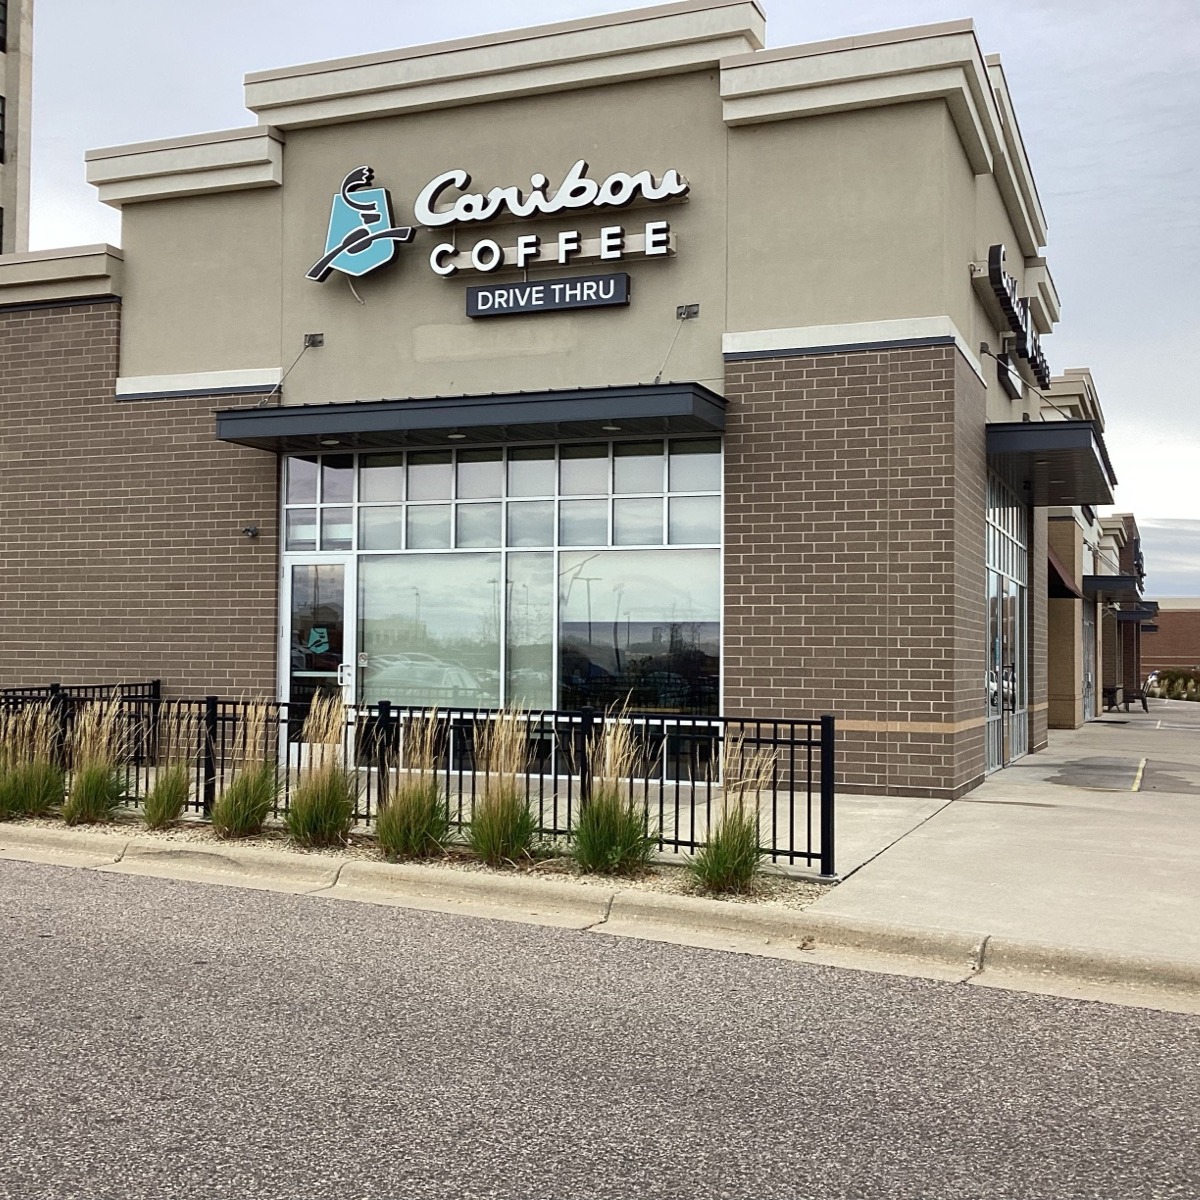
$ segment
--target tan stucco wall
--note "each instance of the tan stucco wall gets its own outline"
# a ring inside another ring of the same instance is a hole
[[[280,343],[280,299],[281,191],[258,190],[207,197],[180,198],[130,206],[123,213],[123,242],[126,263],[120,375],[134,376],[279,366],[286,349]]]
[[[324,333],[325,347],[304,356],[284,386],[285,403],[305,403],[653,382],[656,375],[723,388],[722,333],[917,317],[951,317],[968,345],[1000,342],[972,288],[969,269],[993,241],[1015,239],[998,197],[984,203],[977,194],[995,183],[973,174],[945,104],[938,100],[728,128],[722,118],[717,70],[287,132],[283,187],[129,204],[123,214],[128,267],[121,372],[123,378],[291,366],[308,332]],[[531,280],[623,269],[631,275],[633,301],[629,308],[472,320],[465,316],[465,288],[474,283],[520,279],[516,272],[438,278],[427,265],[430,249],[454,236],[451,228],[421,229],[391,265],[354,283],[362,304],[337,272],[321,285],[303,277],[323,249],[331,199],[346,171],[367,162],[391,193],[396,221],[411,222],[414,196],[432,177],[458,166],[471,172],[475,188],[526,184],[535,170],[557,182],[580,156],[588,160],[592,179],[617,171],[678,169],[692,184],[687,202],[637,206],[615,214],[561,214],[535,221],[475,223],[458,228],[460,246],[490,235],[509,246],[520,233],[578,229],[586,237],[615,222],[636,234],[648,219],[669,219],[679,247],[675,258],[530,268]],[[700,319],[678,325],[676,305],[700,303]]]

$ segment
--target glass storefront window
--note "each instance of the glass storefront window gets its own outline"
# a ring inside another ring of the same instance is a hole
[[[354,482],[354,459],[352,455],[325,455],[321,461],[321,500],[322,504],[339,503],[348,503],[353,500]]]
[[[451,544],[451,514],[452,510],[450,505],[423,505],[410,507],[407,513],[407,530],[406,544],[409,550],[449,548]]]
[[[285,549],[292,551],[316,551],[317,544],[316,510],[311,508],[290,509],[286,515]]]
[[[404,458],[402,454],[387,455],[366,455],[361,459],[360,474],[360,498],[364,503],[385,502],[401,502],[404,498]]]
[[[350,507],[322,508],[321,513],[321,549],[326,551],[351,549],[353,545],[353,511]]]
[[[672,497],[669,502],[668,540],[672,544],[710,544],[720,540],[720,497]]]
[[[492,548],[499,547],[501,543],[501,526],[502,508],[501,504],[483,503],[462,505],[457,506],[457,518],[456,545],[460,548]]]
[[[707,713],[716,711],[719,701],[720,585],[719,551],[713,550],[682,551],[665,554],[651,550],[615,551],[561,553],[559,571],[560,647],[559,653],[560,689],[563,707],[628,705],[637,710]]]
[[[613,543],[617,545],[657,545],[662,543],[663,507],[661,498],[646,499],[615,499],[613,505]]]
[[[613,491],[617,494],[640,493],[661,493],[664,487],[663,470],[663,447],[661,442],[648,442],[619,443],[614,446]]]
[[[554,501],[523,501],[508,504],[508,519],[507,542],[510,547],[549,547],[554,545]]]
[[[673,440],[670,447],[669,485],[670,491],[719,491],[721,487],[721,476],[722,460],[720,439],[706,439]]]
[[[719,707],[719,626],[722,460],[720,439],[693,436],[598,443],[303,455],[285,461],[283,533],[287,554],[352,556],[341,568],[358,581],[358,612],[348,614],[347,666],[356,668],[357,701],[494,706],[507,699],[533,708],[624,705],[648,711],[710,713]],[[285,579],[306,560],[285,562]]]
[[[609,490],[609,449],[607,444],[591,445],[567,445],[562,447],[560,458],[560,490],[562,495],[596,495],[607,494]]]
[[[555,493],[555,482],[557,466],[554,446],[539,447],[512,447],[508,453],[507,494],[511,497],[552,497]]]
[[[560,503],[559,536],[560,544],[567,546],[602,545],[608,542],[608,502],[603,500],[565,500]]]
[[[399,705],[497,706],[500,700],[501,566],[499,554],[365,555],[359,565],[359,647],[367,665],[362,668],[361,701],[369,705],[384,699]]]
[[[411,452],[408,457],[408,499],[412,501],[431,500],[450,500],[453,481],[453,466],[451,451]]]
[[[364,550],[398,550],[402,548],[405,509],[400,505],[393,506],[362,508],[360,515],[360,548]]]
[[[554,572],[554,555],[550,553],[521,553],[507,555],[506,695],[510,701],[532,709],[553,708],[555,603]]]
[[[457,465],[457,499],[499,498],[503,495],[505,475],[502,450],[495,449],[459,451]]]
[[[285,494],[287,504],[315,504],[317,500],[318,460],[314,457],[306,456],[297,456],[287,459],[287,468]]]

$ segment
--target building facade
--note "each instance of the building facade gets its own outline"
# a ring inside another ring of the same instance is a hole
[[[766,51],[764,15],[754,0],[692,0],[632,12],[247,76],[248,128],[91,152],[87,171],[102,200],[123,210],[123,249],[87,247],[0,260],[0,451],[11,582],[0,602],[7,680],[161,677],[172,693],[269,693],[296,700],[336,687],[352,702],[620,705],[664,714],[838,715],[843,790],[954,796],[1047,740],[1048,511],[1111,502],[1112,474],[1096,416],[1044,421],[1039,395],[1051,382],[1040,340],[1058,320],[1058,298],[1044,257],[1045,222],[999,60],[982,55],[969,21]]]
[[[1200,673],[1200,597],[1171,597],[1158,600],[1158,610],[1152,624],[1142,629],[1142,667],[1147,675],[1152,672],[1173,669]]]
[[[0,254],[19,252],[28,249],[31,131],[33,0],[0,0]]]

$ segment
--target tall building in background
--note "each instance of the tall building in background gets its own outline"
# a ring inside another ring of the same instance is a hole
[[[0,253],[22,252],[28,249],[29,220],[28,207],[30,183],[33,0],[0,0]]]

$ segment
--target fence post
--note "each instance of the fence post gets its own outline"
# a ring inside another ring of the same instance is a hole
[[[377,714],[375,732],[375,748],[377,775],[377,810],[382,810],[390,800],[389,750],[394,724],[391,703],[386,700],[380,700],[377,705]]]
[[[203,771],[203,810],[206,816],[210,815],[216,798],[217,765],[216,760],[216,745],[218,733],[218,698],[214,696],[207,696],[204,701],[204,740],[202,761]]]
[[[821,875],[831,877],[835,876],[835,718],[831,715],[823,715],[820,719],[821,732],[820,779]]]
[[[583,707],[580,714],[579,739],[578,749],[580,784],[580,809],[584,809],[591,800],[591,775],[589,751],[594,727],[595,710],[590,707]]]
[[[54,752],[56,763],[63,768],[67,768],[67,747],[69,708],[66,695],[61,689],[61,684],[56,682],[49,685],[48,704],[54,720]]]

